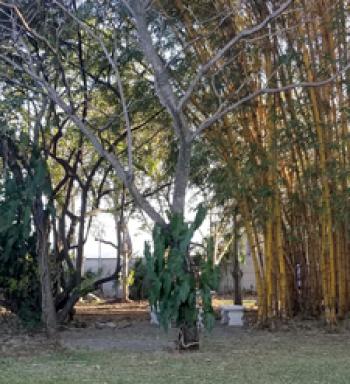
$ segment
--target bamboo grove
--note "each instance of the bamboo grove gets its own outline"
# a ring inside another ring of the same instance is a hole
[[[301,87],[281,92],[258,96],[255,100],[241,107],[238,113],[227,115],[222,122],[206,135],[207,143],[214,148],[231,184],[231,198],[236,201],[250,246],[254,263],[259,305],[259,322],[270,325],[276,319],[287,319],[299,313],[310,316],[324,315],[326,321],[331,327],[350,310],[349,167],[350,156],[349,139],[349,77],[343,71],[334,82],[318,87]],[[280,88],[296,82],[312,82],[320,78],[329,78],[339,73],[349,60],[348,43],[349,5],[347,1],[312,0],[294,2],[288,13],[252,39],[244,41],[239,48],[230,53],[236,58],[235,65],[225,69],[218,64],[212,73],[212,78],[219,77],[224,87],[219,91],[214,81],[208,85],[208,95],[214,91],[224,98],[234,90],[239,94],[243,79],[250,93],[265,86]],[[261,22],[268,14],[269,2],[247,1],[242,12],[227,13],[232,1],[217,0],[201,14],[200,23],[198,16],[203,8],[199,4],[190,6],[181,0],[177,0],[176,5],[181,19],[202,63],[207,61],[217,41],[232,38],[245,26]],[[203,97],[191,100],[204,115],[208,109]],[[220,28],[213,29],[215,15],[221,15]]]

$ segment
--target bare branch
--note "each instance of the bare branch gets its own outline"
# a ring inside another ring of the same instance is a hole
[[[118,249],[118,245],[117,245],[110,241],[102,239],[103,238],[95,238],[95,241],[97,241],[110,246],[114,248],[114,249]]]
[[[42,88],[45,90],[50,99],[62,109],[69,118],[90,141],[99,154],[107,160],[112,166],[118,177],[128,189],[138,205],[147,213],[150,218],[161,225],[165,226],[166,222],[152,206],[142,195],[127,172],[124,169],[121,163],[113,153],[106,151],[94,133],[72,110],[53,87],[44,79],[35,72],[34,69],[19,65],[18,63],[9,58],[5,54],[0,54],[0,59],[13,67],[26,73]]]
[[[91,29],[87,24],[82,21],[71,12],[58,1],[54,0],[53,2],[57,5],[66,13],[96,41],[101,47],[103,51],[105,56],[113,69],[115,73],[118,88],[124,116],[126,127],[127,135],[128,157],[128,169],[129,177],[132,178],[133,177],[132,142],[132,132],[129,114],[125,97],[124,89],[122,83],[118,66],[112,56],[109,52],[106,46],[100,36]]]
[[[146,11],[141,2],[130,0],[123,0],[123,3],[130,12],[134,19],[140,46],[147,60],[152,67],[154,73],[156,90],[160,101],[167,110],[173,119],[173,124],[176,135],[182,140],[185,141],[189,134],[189,130],[181,111],[177,108],[178,100],[173,90],[171,78],[168,71],[167,65],[158,54],[154,46],[146,21]]]

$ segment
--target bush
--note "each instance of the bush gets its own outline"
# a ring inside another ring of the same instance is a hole
[[[0,215],[0,285],[4,300],[5,306],[14,313],[18,315],[23,322],[30,324],[39,322],[41,317],[40,284],[38,272],[36,249],[36,238],[32,231],[32,225],[29,205],[31,202],[26,199],[24,191],[20,189],[14,180],[8,179],[1,192]]]
[[[130,275],[132,275],[132,279],[133,281],[130,287],[129,297],[133,300],[143,300],[148,298],[149,285],[147,281],[147,270],[145,260],[139,257],[136,261],[132,270],[131,271]]]
[[[4,297],[4,305],[14,313],[24,322],[31,326],[41,321],[41,287],[38,269],[37,240],[32,212],[34,200],[38,193],[47,195],[50,188],[48,180],[46,163],[37,150],[33,152],[28,162],[22,164],[19,160],[19,155],[12,160],[9,169],[5,172],[0,189],[0,289]],[[19,149],[11,141],[12,148],[13,154]]]

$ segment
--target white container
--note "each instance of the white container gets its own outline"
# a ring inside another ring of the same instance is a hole
[[[242,327],[243,325],[243,321],[244,307],[241,305],[229,305],[227,306],[222,306],[221,309],[221,322],[222,324],[226,324],[230,326],[237,326]]]

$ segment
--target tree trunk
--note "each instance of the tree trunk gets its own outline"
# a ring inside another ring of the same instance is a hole
[[[199,331],[197,327],[190,327],[186,325],[182,325],[184,326],[180,327],[179,334],[178,346],[179,350],[187,351],[194,350],[198,350],[199,348]]]
[[[37,233],[37,248],[39,272],[41,287],[41,296],[42,318],[43,324],[45,325],[48,337],[52,337],[56,334],[57,326],[56,311],[53,297],[49,261],[49,225],[47,212],[44,211],[42,201],[40,196],[37,196],[35,202],[33,211],[34,220]]]
[[[241,284],[242,272],[239,266],[238,258],[236,253],[234,263],[233,277],[234,275],[234,304],[237,305],[242,305],[242,295]]]
[[[190,168],[191,154],[192,146],[190,142],[183,141],[179,146],[179,151],[177,159],[175,174],[175,178],[173,198],[172,206],[171,208],[173,213],[184,215],[184,211],[186,200],[186,194],[188,181],[190,173]]]
[[[78,241],[76,263],[76,284],[78,287],[81,282],[83,271],[84,254],[85,232],[85,218],[87,206],[88,190],[85,186],[82,191],[81,196],[81,203],[79,219]]]
[[[242,305],[242,295],[241,284],[242,272],[240,268],[238,249],[238,239],[237,216],[237,209],[235,209],[234,216],[234,220],[233,224],[234,228],[234,240],[232,248],[233,260],[234,267],[233,268],[234,290],[234,304],[237,305]]]
[[[123,229],[122,251],[123,255],[122,257],[123,259],[123,265],[122,269],[123,273],[122,275],[123,287],[123,296],[122,298],[123,302],[127,302],[129,299],[129,286],[128,282],[129,270],[129,259],[128,232],[126,224],[124,222]]]

